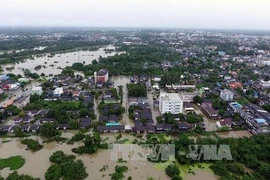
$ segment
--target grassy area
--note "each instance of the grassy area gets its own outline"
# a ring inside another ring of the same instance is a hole
[[[8,167],[11,169],[9,170],[16,170],[20,168],[24,165],[25,161],[25,159],[21,156],[14,156],[4,159],[0,159],[0,170]]]
[[[196,170],[206,170],[213,171],[208,167],[212,164],[210,163],[196,163],[192,165],[182,165],[177,162],[176,161],[176,165],[179,167],[180,171],[180,176],[183,178],[185,178],[187,174]],[[166,167],[170,164],[174,162],[175,161],[171,158],[170,157],[169,161],[162,163],[155,163],[153,167],[156,169],[161,170],[165,172]]]
[[[124,139],[122,140],[118,140],[117,143],[120,144],[132,144],[132,141],[128,139]]]

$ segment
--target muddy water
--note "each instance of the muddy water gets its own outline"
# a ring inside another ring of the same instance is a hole
[[[128,162],[124,163],[119,163],[116,161],[110,161],[110,151],[106,150],[99,150],[98,153],[91,155],[86,155],[78,156],[78,159],[81,159],[85,164],[86,170],[90,176],[86,179],[93,180],[98,180],[102,179],[106,180],[110,180],[109,174],[112,174],[116,165],[126,165],[129,169],[127,173],[125,173],[126,178],[131,175],[133,179],[140,179],[144,180],[149,177],[153,177],[154,179],[167,180],[169,179],[164,172],[153,168],[152,164],[144,164],[136,165]],[[16,155],[20,155],[24,157],[26,161],[24,166],[17,171],[23,174],[28,174],[34,177],[38,177],[42,180],[45,180],[44,175],[47,169],[50,165],[49,158],[53,152],[60,150],[68,154],[72,154],[71,149],[75,147],[79,146],[79,144],[70,145],[64,144],[59,144],[54,142],[45,144],[43,149],[37,152],[33,153],[29,151],[25,150],[25,146],[20,143],[18,139],[12,139],[12,141],[0,145],[0,158],[7,158]],[[102,138],[106,138],[107,142],[111,142],[115,141],[115,136],[118,134],[111,134],[109,135],[102,135]],[[0,171],[0,172],[3,177],[7,177],[11,171],[6,168]],[[100,170],[104,165],[108,165],[109,168],[104,172],[100,172]],[[123,135],[122,139],[128,138],[135,137],[127,135]],[[33,137],[33,139],[39,140],[41,139],[37,137]],[[74,132],[67,132],[72,134]],[[70,137],[70,134],[66,135]]]
[[[130,119],[128,113],[128,109],[129,107],[128,102],[129,104],[128,99],[128,95],[126,85],[128,83],[130,83],[130,77],[128,76],[114,76],[110,79],[114,82],[114,87],[117,88],[119,87],[117,86],[123,86],[123,95],[122,108],[123,106],[126,110],[126,111],[123,115],[122,124],[129,125],[134,125],[134,124],[133,120]]]
[[[240,130],[242,131],[237,131],[221,132],[217,132],[216,134],[221,137],[224,138],[229,137],[236,138],[245,137],[249,137],[253,136],[253,134],[246,130]]]
[[[21,69],[28,69],[32,72],[35,72],[39,74],[44,73],[45,75],[54,74],[60,74],[62,70],[57,67],[65,68],[66,66],[70,66],[74,63],[78,62],[82,63],[85,62],[85,64],[91,64],[93,60],[97,60],[98,61],[99,56],[105,57],[112,56],[123,53],[124,52],[111,52],[107,53],[106,54],[105,49],[115,49],[115,47],[110,45],[103,48],[101,48],[96,51],[80,51],[70,52],[66,53],[56,54],[52,57],[48,57],[49,54],[45,54],[44,56],[40,57],[35,56],[33,60],[27,59],[23,62],[22,62],[15,64],[10,64],[3,66],[4,72],[4,73],[23,74],[23,70]],[[37,70],[34,69],[37,65],[46,66],[46,68],[42,67],[41,69]],[[9,71],[5,69],[7,68],[5,67],[14,67],[14,69]]]
[[[196,175],[190,174],[188,174],[185,179],[186,180],[216,180],[219,178],[216,176],[212,174],[214,173],[209,170],[193,170],[195,174]]]

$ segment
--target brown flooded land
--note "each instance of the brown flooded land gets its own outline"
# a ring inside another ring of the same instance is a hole
[[[124,165],[128,167],[128,171],[124,174],[126,179],[130,176],[134,179],[146,180],[151,177],[156,180],[169,180],[170,178],[166,175],[164,170],[167,166],[157,165],[162,168],[156,168],[154,164],[147,162],[138,163],[124,162],[118,162],[110,159],[111,155],[109,150],[104,150],[100,149],[97,153],[90,155],[85,154],[77,157],[77,158],[82,160],[86,166],[86,170],[89,175],[86,179],[93,180],[101,180],[99,179],[109,180],[111,179],[110,174],[112,174],[116,165]],[[22,174],[28,174],[34,177],[38,177],[42,180],[46,180],[44,176],[46,172],[50,165],[49,157],[56,151],[62,151],[67,154],[72,154],[74,153],[70,150],[83,144],[79,142],[72,145],[69,145],[65,143],[61,143],[53,142],[44,144],[44,148],[34,153],[26,149],[25,145],[21,144],[19,139],[14,138],[12,139],[1,139],[0,150],[0,158],[7,158],[11,156],[17,155],[21,155],[25,160],[24,166],[17,171]],[[195,175],[190,174],[186,174],[184,179],[189,180],[198,180],[204,178],[204,179],[215,180],[217,179],[213,172],[208,169],[196,169],[193,171]],[[118,134],[103,134],[102,139],[108,143],[117,143],[115,138]],[[122,138],[122,143],[129,143],[137,137],[126,134]],[[7,168],[0,170],[0,173],[3,177],[7,177],[12,171]],[[63,136],[69,138],[73,136],[77,131],[68,131],[67,133],[63,133]],[[37,136],[32,136],[33,139],[38,141],[42,144],[42,139]],[[100,170],[104,167],[102,166],[107,166],[106,170],[102,172]],[[5,144],[1,142],[6,141]]]

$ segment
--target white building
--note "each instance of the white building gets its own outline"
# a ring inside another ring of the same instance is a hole
[[[270,81],[267,81],[261,80],[260,85],[264,88],[269,88],[270,86]]]
[[[170,113],[174,114],[178,114],[183,112],[183,98],[180,94],[176,93],[161,93],[160,96],[159,105],[159,109],[161,113],[162,114],[170,112]]]
[[[37,95],[41,96],[43,92],[42,87],[33,87],[31,91],[31,95],[37,94]]]
[[[223,89],[225,90],[221,90],[220,94],[220,98],[226,101],[233,101],[234,97],[234,93],[231,91],[227,89]]]
[[[61,96],[63,93],[63,88],[57,88],[53,91],[53,95],[56,96]]]
[[[183,101],[186,102],[192,102],[194,97],[199,95],[199,92],[197,91],[193,91],[195,92],[180,92],[181,97],[183,97]]]

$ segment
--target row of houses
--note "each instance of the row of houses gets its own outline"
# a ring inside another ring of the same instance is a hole
[[[145,124],[147,125],[139,124],[135,124],[135,126],[133,127],[128,126],[130,125],[116,125],[98,126],[96,130],[102,133],[106,133],[111,132],[111,133],[124,132],[130,132],[132,131],[137,134],[148,133],[153,133],[172,132],[186,132],[192,130],[196,125],[198,126],[200,125],[201,126],[199,123],[194,126],[190,124],[186,123],[179,123],[175,126],[171,124],[155,124],[157,125],[151,124]]]
[[[5,133],[12,133],[18,128],[22,130],[22,132],[30,133],[34,132],[34,133],[38,132],[38,131],[42,125],[42,124],[50,122],[56,122],[55,119],[51,118],[40,118],[39,121],[40,122],[39,124],[35,124],[13,125],[6,125],[0,126],[0,131],[4,132]],[[91,119],[89,118],[81,118],[78,120],[79,124],[79,128],[84,129],[90,128],[91,124]],[[58,130],[65,130],[70,129],[69,123],[57,123],[56,128]],[[28,116],[27,117],[26,119],[30,119],[32,117]],[[23,117],[22,119],[24,119]],[[24,120],[23,122],[25,122]]]
[[[248,126],[249,126],[252,133],[256,134],[265,133],[269,133],[270,131],[270,126],[269,128],[270,120],[270,113],[269,113],[260,107],[254,104],[249,104],[245,106],[243,106],[240,104],[236,102],[233,102],[229,103],[229,108],[230,108],[235,112],[239,114],[245,121]]]

